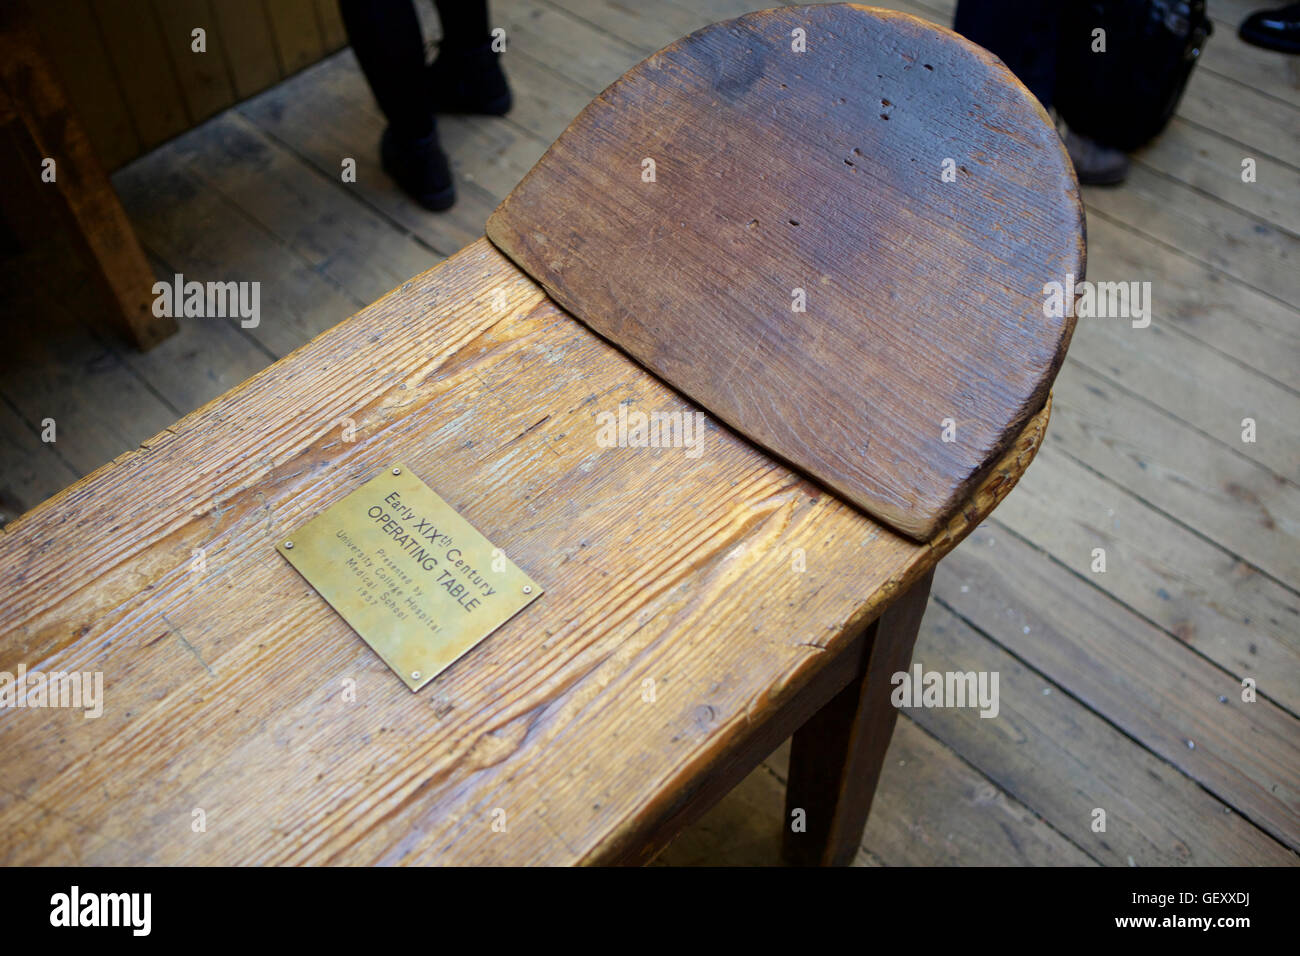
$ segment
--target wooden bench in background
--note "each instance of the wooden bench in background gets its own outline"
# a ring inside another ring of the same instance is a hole
[[[4,223],[16,252],[27,246],[55,241],[51,234],[63,231],[72,241],[72,253],[87,266],[92,282],[98,287],[102,309],[87,319],[101,324],[143,350],[152,347],[176,330],[175,319],[152,312],[154,276],[117,197],[84,132],[79,118],[69,103],[21,2],[0,8],[0,166],[5,178]],[[77,281],[69,262],[61,261],[37,274],[25,276],[25,281],[42,283],[48,296],[63,296],[65,283]],[[42,180],[45,160],[53,160],[53,181]],[[39,317],[26,316],[25,321],[39,321]]]

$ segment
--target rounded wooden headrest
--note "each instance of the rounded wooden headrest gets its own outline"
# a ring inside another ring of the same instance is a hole
[[[1047,288],[1084,272],[1083,212],[1073,171],[1052,123],[1036,100],[994,56],[954,34],[903,14],[843,4],[768,10],[707,27],[651,56],[616,81],[584,110],[490,218],[487,235],[565,309],[741,433],[907,535],[927,539],[947,518],[1045,400],[1073,330],[1072,310],[1050,308]]]

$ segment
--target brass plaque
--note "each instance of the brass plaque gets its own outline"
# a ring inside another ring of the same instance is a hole
[[[542,589],[404,465],[396,463],[295,531],[277,549],[414,692],[540,595]]]

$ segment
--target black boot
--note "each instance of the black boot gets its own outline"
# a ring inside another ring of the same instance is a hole
[[[1258,11],[1249,15],[1239,28],[1239,37],[1246,42],[1260,47],[1287,53],[1300,53],[1300,2],[1277,9]]]
[[[491,49],[491,42],[469,49],[440,49],[439,54],[426,70],[430,102],[436,113],[470,113],[500,116],[508,112],[512,105],[512,95],[499,62],[499,55]]]
[[[440,146],[435,129],[422,138],[410,139],[397,134],[390,125],[385,129],[381,141],[381,158],[383,167],[402,189],[424,207],[434,211],[444,211],[455,203],[455,190],[447,158]]]

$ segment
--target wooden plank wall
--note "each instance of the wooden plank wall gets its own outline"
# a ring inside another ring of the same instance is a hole
[[[111,171],[243,99],[265,89],[347,44],[336,0],[41,0],[29,3],[44,42],[102,163]],[[206,52],[194,53],[192,33],[197,27],[206,31]]]

